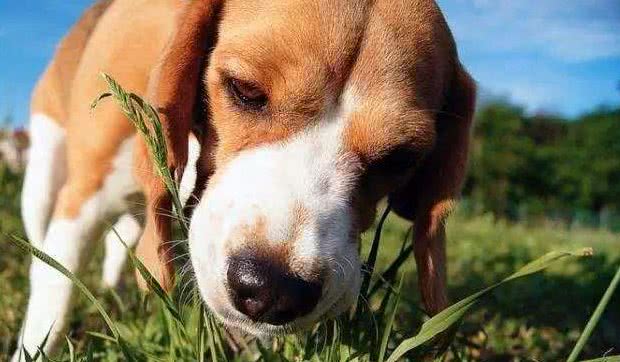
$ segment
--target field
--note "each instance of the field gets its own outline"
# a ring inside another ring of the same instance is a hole
[[[568,230],[560,225],[529,226],[494,220],[491,216],[466,216],[458,211],[448,224],[449,245],[448,250],[450,295],[455,302],[501,279],[531,260],[551,250],[569,250],[591,245],[595,251],[594,257],[560,261],[545,272],[508,284],[495,292],[467,315],[446,358],[450,360],[523,361],[558,361],[566,358],[614,273],[620,260],[620,236],[609,232],[585,229]],[[153,295],[145,298],[136,290],[132,272],[128,270],[123,284],[117,292],[105,291],[98,287],[102,246],[99,242],[96,255],[81,277],[104,305],[129,343],[139,348],[152,359],[169,360],[191,359],[191,348],[180,341],[169,315]],[[2,235],[0,259],[0,361],[4,361],[14,347],[27,296],[27,269],[30,258],[5,239],[11,234],[23,234],[18,215],[20,177],[0,167],[0,231]],[[80,296],[72,318],[70,338],[78,353],[106,361],[123,360],[116,345],[91,333],[107,333],[106,327],[93,305]],[[396,313],[389,348],[393,348],[401,337],[415,335],[425,317],[419,308],[413,260],[408,260],[400,270],[404,275],[399,307]],[[617,292],[581,356],[591,358],[618,353],[620,346],[620,300]],[[391,214],[384,228],[377,269],[385,268],[398,252],[407,235],[407,224]],[[262,342],[294,360],[301,360],[307,355],[308,337],[297,336],[284,341]],[[234,360],[268,360],[277,358],[260,343],[252,342]],[[329,328],[332,324],[327,323],[324,344],[311,343],[315,349],[329,348]],[[364,251],[366,255],[373,233],[365,235]],[[369,302],[375,310],[381,307],[376,297]],[[188,312],[190,323],[194,323],[192,313]]]

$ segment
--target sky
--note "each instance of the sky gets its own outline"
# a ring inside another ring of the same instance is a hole
[[[462,62],[478,82],[484,97],[501,97],[521,105],[530,113],[551,111],[572,118],[601,105],[620,105],[620,0],[438,0],[455,37]],[[0,120],[10,113],[18,125],[27,122],[30,93],[37,79],[52,55],[58,41],[89,4],[91,0],[0,0]]]

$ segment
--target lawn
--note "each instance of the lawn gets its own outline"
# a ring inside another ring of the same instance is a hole
[[[458,211],[448,222],[448,259],[450,295],[453,301],[459,300],[503,278],[528,262],[552,250],[571,250],[586,246],[594,247],[594,257],[562,260],[543,273],[513,282],[497,290],[466,316],[452,347],[444,357],[449,360],[523,361],[527,360],[548,361],[565,360],[620,263],[620,235],[601,230],[583,229],[568,229],[561,225],[534,225],[512,224],[486,215],[468,216]],[[153,296],[143,297],[137,290],[129,267],[121,287],[115,292],[101,289],[99,283],[102,243],[97,243],[96,256],[80,277],[102,302],[131,348],[139,349],[148,360],[192,360],[194,343],[187,343],[187,337],[192,341],[199,336],[183,336],[160,301]],[[19,192],[20,178],[0,166],[0,361],[5,361],[14,347],[28,292],[27,273],[30,258],[7,240],[7,234],[23,234],[19,218]],[[329,348],[346,346],[347,338],[362,331],[339,323],[323,323],[314,333],[269,341],[254,341],[238,338],[226,348],[230,360],[286,360],[296,361],[311,357],[315,360],[342,353]],[[77,306],[72,317],[70,339],[78,354],[105,361],[123,360],[118,347],[98,334],[109,334],[95,307],[81,296],[76,296]],[[393,349],[403,338],[415,335],[426,316],[420,311],[414,262],[410,259],[399,269],[404,278],[388,348]],[[591,358],[620,353],[620,295],[616,292],[581,357]],[[383,231],[377,270],[382,270],[392,261],[406,240],[408,225],[394,215],[390,215]],[[191,293],[187,290],[176,294],[176,299],[182,307],[188,330],[195,330],[199,316],[191,302]],[[363,324],[370,339],[381,339],[386,319]],[[382,290],[369,303],[374,310],[390,309],[381,303]],[[364,236],[363,254],[367,254],[374,233],[370,232]],[[357,355],[364,360],[372,359],[373,351],[369,356]],[[367,352],[357,344],[356,351]],[[238,348],[240,352],[234,353],[229,348]],[[65,360],[70,358],[66,347]]]

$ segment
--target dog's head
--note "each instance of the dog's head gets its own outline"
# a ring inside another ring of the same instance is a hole
[[[465,165],[474,92],[472,83],[458,61],[452,38],[438,7],[431,1],[216,1],[198,0],[189,2],[179,16],[177,28],[151,81],[151,98],[158,107],[167,132],[171,168],[178,172],[184,166],[191,121],[207,130],[198,172],[210,177],[192,215],[189,237],[191,260],[202,297],[212,310],[230,325],[239,326],[252,333],[278,333],[309,326],[322,317],[339,314],[356,301],[361,279],[358,245],[360,234],[373,223],[377,202],[389,194],[400,194],[397,211],[409,217],[443,217],[447,204],[457,195]],[[145,187],[152,215],[141,244],[143,255],[158,255],[145,261],[164,280],[169,280],[171,254],[160,243],[168,237],[170,219],[155,210],[170,210],[170,203],[160,183],[153,181]]]

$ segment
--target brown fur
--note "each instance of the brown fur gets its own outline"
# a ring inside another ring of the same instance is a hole
[[[65,125],[68,119],[68,112],[73,80],[84,50],[93,31],[102,15],[111,4],[113,0],[101,0],[88,9],[60,42],[54,56],[35,87],[32,97],[31,106],[31,112],[46,114],[61,125]]]
[[[414,252],[418,269],[418,276],[423,302],[429,313],[434,314],[445,308],[449,304],[446,292],[445,247],[445,230],[444,223],[459,196],[466,172],[471,123],[473,116],[475,100],[475,85],[469,76],[462,69],[456,68],[444,108],[438,115],[438,140],[434,149],[426,158],[413,178],[400,190],[391,194],[391,201],[397,213],[404,217],[415,221]]]
[[[133,127],[126,119],[116,105],[110,102],[102,104],[95,112],[91,112],[89,105],[97,96],[105,91],[105,85],[100,76],[101,72],[109,73],[125,87],[139,93],[145,92],[148,81],[148,75],[172,28],[173,20],[153,20],[164,13],[172,13],[176,10],[174,1],[115,0],[100,19],[85,48],[72,87],[66,127],[67,135],[68,179],[60,194],[54,217],[75,217],[86,200],[101,187],[113,159],[122,142],[134,133]],[[144,34],[149,34],[149,42],[143,41]],[[128,13],[137,15],[127,18]],[[117,41],[121,37],[123,42]]]
[[[73,216],[87,197],[99,188],[117,148],[134,131],[113,104],[105,105],[90,118],[87,106],[104,87],[97,74],[106,70],[124,86],[137,93],[146,93],[161,114],[169,150],[169,167],[180,178],[187,158],[187,139],[193,124],[204,132],[199,137],[203,146],[198,168],[198,185],[212,182],[208,177],[242,150],[283,140],[318,122],[325,111],[336,105],[346,83],[354,88],[359,103],[346,128],[346,151],[359,160],[360,175],[354,200],[358,233],[370,227],[377,201],[389,194],[396,212],[415,221],[415,252],[423,301],[428,311],[434,314],[446,306],[443,222],[458,195],[465,172],[475,87],[458,60],[453,39],[437,5],[429,0],[363,1],[209,1],[182,2],[171,0],[131,0],[116,0],[101,19],[85,47],[71,91],[67,128],[70,177],[57,208],[57,215]],[[136,172],[147,198],[147,225],[137,250],[144,263],[166,287],[172,286],[172,255],[161,245],[170,238],[170,225],[171,203],[163,185],[153,170],[143,143],[136,153]],[[270,97],[267,109],[261,112],[242,111],[232,103],[225,82],[229,76],[256,84]],[[209,108],[201,111],[204,96]]]
[[[214,30],[208,25],[216,15],[216,11],[219,6],[219,1],[193,1],[185,6],[177,20],[177,27],[159,62],[152,72],[149,90],[149,98],[157,107],[167,138],[169,153],[168,165],[179,181],[187,160],[187,144],[199,87],[201,70],[206,58],[207,50],[213,41]],[[147,201],[147,219],[144,233],[138,245],[137,252],[142,261],[166,288],[171,288],[173,281],[172,250],[163,247],[163,242],[170,239],[172,207],[170,196],[158,175],[153,172],[141,172],[149,167],[149,156],[144,142],[139,142],[136,157],[138,167],[138,177],[145,190]],[[143,279],[137,274],[141,286],[145,287]]]

